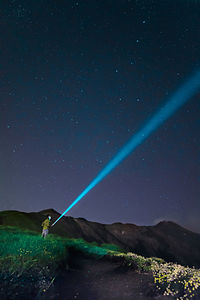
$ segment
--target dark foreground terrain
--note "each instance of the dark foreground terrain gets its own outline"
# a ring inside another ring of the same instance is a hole
[[[49,299],[58,300],[70,300],[74,299],[85,300],[105,300],[114,299],[118,300],[127,299],[146,300],[155,299],[159,300],[172,299],[176,299],[171,296],[163,296],[159,294],[155,284],[153,281],[153,274],[150,272],[142,272],[132,267],[131,268],[125,265],[119,260],[117,261],[108,259],[108,257],[99,259],[90,257],[79,252],[73,251],[70,255],[68,265],[62,266],[57,270],[56,275],[47,285],[47,278],[40,278],[40,289],[36,282],[36,278],[27,273],[17,278],[11,276],[10,279],[0,284],[3,288],[0,292],[0,300],[45,300]],[[41,289],[42,284],[45,286]]]
[[[153,227],[141,227],[131,224],[113,224],[109,225],[94,223],[83,219],[63,218],[57,228],[53,228],[45,239],[41,238],[41,223],[49,212],[55,220],[54,211],[38,213],[22,213],[14,211],[0,212],[0,300],[69,300],[73,299],[88,300],[105,300],[114,299],[118,300],[135,299],[155,299],[159,300],[172,299],[182,300],[187,299],[200,300],[200,281],[199,257],[200,235],[191,232],[171,222],[163,222]]]
[[[74,299],[85,300],[105,300],[114,299],[118,300],[133,299],[137,300],[160,299],[175,299],[175,297],[158,295],[155,285],[153,281],[153,276],[151,272],[140,272],[122,265],[121,262],[113,261],[109,261],[106,259],[95,260],[88,257],[76,254],[72,259],[70,263],[69,269],[65,271],[63,270],[56,279],[54,283],[44,295],[40,298],[44,300],[50,299],[59,300],[57,299],[68,300]]]

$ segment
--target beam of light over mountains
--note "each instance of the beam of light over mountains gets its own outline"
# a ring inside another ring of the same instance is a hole
[[[196,94],[200,87],[200,71],[198,71],[185,82],[168,100],[146,123],[138,132],[131,137],[131,138],[119,151],[107,164],[92,181],[82,192],[60,216],[52,225],[53,226],[57,222],[76,204],[92,189],[113,170],[117,166],[130,154],[134,151],[137,146],[141,144],[144,140],[148,138],[150,134],[154,132],[159,126],[171,116],[183,105],[192,97]]]

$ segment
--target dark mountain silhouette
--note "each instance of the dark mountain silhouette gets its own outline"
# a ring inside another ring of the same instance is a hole
[[[59,235],[63,237],[76,238],[81,238],[89,242],[95,241],[99,244],[105,243],[114,244],[127,251],[130,251],[146,257],[158,257],[163,259],[168,262],[174,262],[186,266],[200,268],[200,235],[180,226],[172,221],[163,221],[153,226],[138,226],[134,224],[124,224],[120,223],[104,224],[89,221],[83,218],[75,218],[67,216],[62,218],[50,229],[50,233]],[[16,211],[4,211],[0,212],[0,225],[6,225],[17,226],[24,229],[33,230],[39,232],[41,231],[41,224],[47,215],[51,215],[53,223],[60,215],[58,212],[53,209],[49,209],[38,212],[34,212],[28,213]]]

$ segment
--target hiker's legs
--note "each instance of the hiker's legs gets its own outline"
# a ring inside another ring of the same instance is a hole
[[[46,235],[45,231],[47,230],[43,229],[42,232],[42,236],[44,239]]]
[[[48,229],[45,229],[44,232],[44,239],[48,234]]]
[[[48,229],[43,229],[42,233],[42,237],[45,238],[48,234]]]

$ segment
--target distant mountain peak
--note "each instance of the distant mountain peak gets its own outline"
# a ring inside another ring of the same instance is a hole
[[[60,213],[59,213],[55,210],[52,208],[48,208],[50,209],[47,209],[39,211],[39,213],[47,215],[47,214],[58,215],[60,216]]]
[[[161,225],[165,225],[173,223],[171,224],[177,224],[175,222],[164,220],[163,220],[159,222],[154,226]]]

